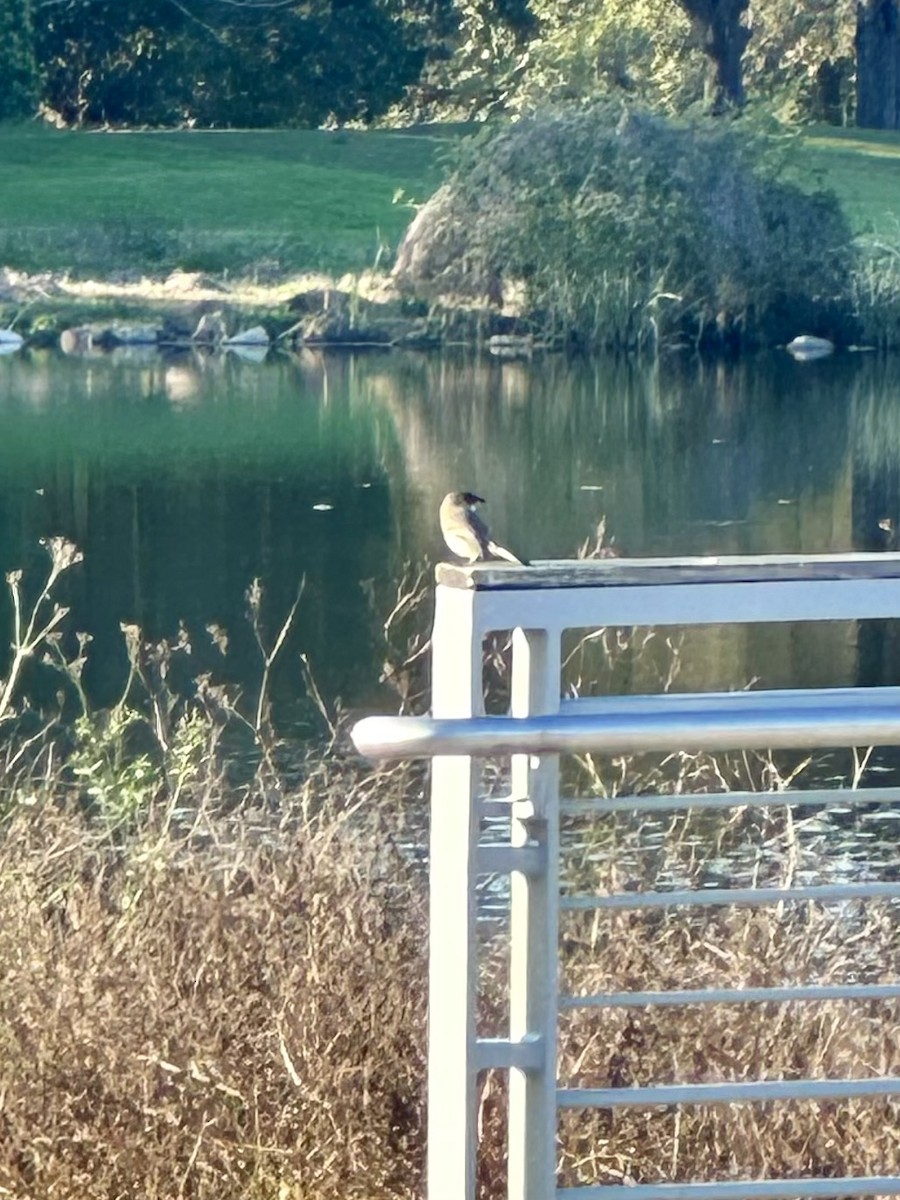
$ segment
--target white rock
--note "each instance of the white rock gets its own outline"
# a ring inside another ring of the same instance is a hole
[[[224,339],[223,344],[229,346],[268,346],[270,340],[267,331],[261,326],[255,326]]]
[[[192,340],[216,344],[220,343],[225,338],[226,332],[224,317],[222,311],[203,313],[192,336]]]
[[[827,339],[811,335],[800,335],[792,340],[786,347],[787,351],[798,360],[810,360],[827,356],[833,353],[835,348],[834,343]]]
[[[88,353],[93,347],[93,335],[91,329],[87,327],[75,327],[64,330],[60,335],[60,347],[65,355],[76,355]]]
[[[0,354],[9,354],[18,350],[24,343],[24,338],[19,334],[10,329],[0,329]]]

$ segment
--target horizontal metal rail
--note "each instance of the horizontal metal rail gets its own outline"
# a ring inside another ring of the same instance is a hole
[[[368,717],[355,724],[352,735],[356,748],[367,757],[404,759],[451,755],[474,755],[580,753],[589,750],[611,753],[655,752],[702,749],[789,748],[900,744],[900,688],[821,689],[799,693],[789,690],[760,693],[725,693],[598,698],[589,702],[590,712],[581,713],[575,708],[564,713],[528,718],[486,717],[459,719],[416,717]]]
[[[560,800],[560,813],[566,816],[596,817],[611,812],[627,812],[686,811],[698,809],[759,808],[794,806],[814,806],[880,804],[900,804],[900,788],[894,787],[794,790],[763,792],[682,793],[669,795],[619,795],[612,797],[584,797]]]
[[[840,1000],[863,1001],[900,998],[900,984],[884,984],[805,985],[799,986],[692,989],[665,991],[642,991],[559,997],[559,1009],[566,1010],[593,1008],[666,1007],[730,1003],[813,1002]]]
[[[627,910],[681,906],[756,905],[786,901],[804,901],[829,902],[860,899],[900,899],[900,883],[874,882],[864,883],[806,886],[789,888],[766,887],[752,888],[715,888],[666,892],[624,892],[605,895],[562,895],[559,908],[570,911],[608,909]]]
[[[614,1088],[565,1088],[557,1090],[557,1103],[560,1108],[608,1108],[665,1106],[681,1104],[696,1105],[801,1100],[846,1099],[896,1095],[900,1096],[900,1077],[876,1077],[871,1079],[760,1081],[725,1083],[683,1084]]]
[[[808,1178],[649,1185],[594,1185],[559,1188],[556,1192],[558,1200],[808,1200],[826,1200],[848,1196],[880,1196],[900,1194],[900,1176],[868,1177]]]
[[[795,711],[807,709],[816,710],[821,706],[823,695],[827,696],[829,703],[844,704],[852,710],[863,695],[900,689],[847,687],[837,687],[825,689],[805,688],[715,691],[690,693],[668,692],[624,696],[594,695],[560,698],[560,714],[604,715],[617,700],[627,700],[629,712],[655,714],[661,705],[672,704],[682,713],[705,712],[711,705],[720,708],[732,708],[738,711],[765,711],[775,702],[785,702]]]

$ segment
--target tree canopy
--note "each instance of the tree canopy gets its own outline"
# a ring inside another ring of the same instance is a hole
[[[900,111],[897,99],[885,98],[888,64],[900,55],[898,0],[758,0],[644,0],[158,0],[0,0],[0,119],[31,114],[39,102],[66,124],[241,126],[246,127],[450,118],[479,119],[498,111],[524,112],[559,99],[589,100],[618,92],[671,113],[698,105],[724,112],[761,99],[793,119],[848,121],[855,116],[857,68],[863,117],[875,124]]]

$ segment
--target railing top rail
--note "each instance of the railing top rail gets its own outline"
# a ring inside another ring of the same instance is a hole
[[[466,566],[440,562],[436,568],[436,582],[442,586],[479,591],[537,590],[568,588],[601,588],[677,584],[858,580],[879,578],[900,580],[900,553],[873,552],[819,555],[700,556],[677,558],[614,558],[590,560],[541,560],[526,567],[500,562],[481,562]]]

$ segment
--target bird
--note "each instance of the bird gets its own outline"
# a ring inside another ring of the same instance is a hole
[[[439,516],[441,532],[450,551],[470,564],[483,559],[500,558],[517,565],[526,566],[531,565],[491,539],[487,528],[476,509],[475,505],[485,503],[483,498],[471,492],[449,492],[441,502]]]

